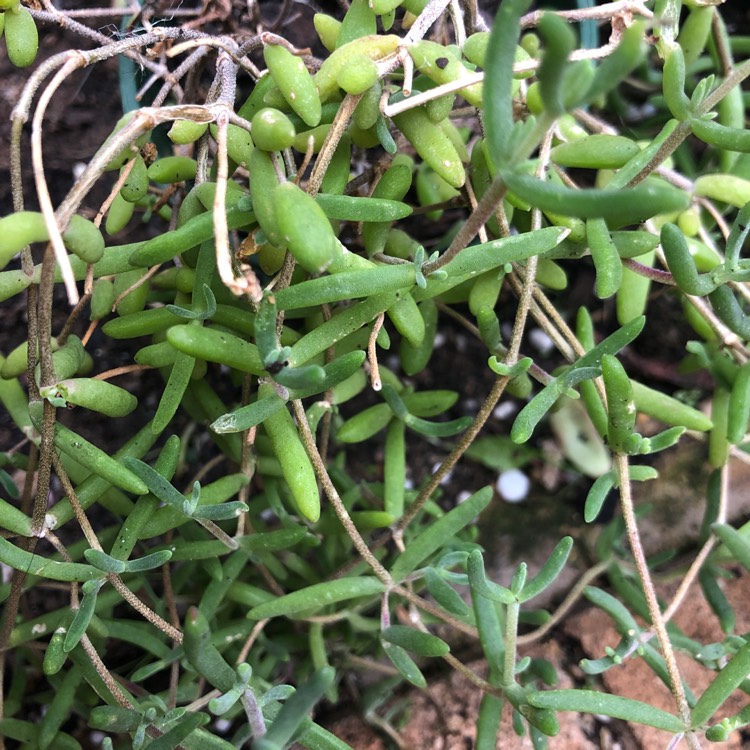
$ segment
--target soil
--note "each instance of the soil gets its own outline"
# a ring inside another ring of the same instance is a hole
[[[438,674],[427,691],[401,691],[365,721],[360,715],[355,687],[340,704],[325,710],[317,719],[357,750],[386,750],[394,745],[382,718],[389,714],[401,747],[416,750],[470,750],[480,694],[456,672],[442,678]],[[45,122],[44,163],[53,203],[60,201],[75,180],[74,166],[87,160],[107,135],[121,111],[117,65],[113,59],[68,78],[52,101]],[[514,507],[497,498],[482,539],[494,557],[494,576],[504,581],[520,559],[528,561],[533,574],[563,532],[581,526],[581,504],[588,487],[562,472],[550,482],[543,475],[549,457],[539,456],[529,466],[535,484],[526,503]],[[672,459],[674,479],[660,485],[660,497],[641,498],[658,502],[652,521],[643,527],[650,553],[676,544],[687,553],[701,519],[689,510],[701,507],[706,471],[685,478],[688,470],[705,465],[702,445],[681,459]],[[559,687],[581,686],[587,679],[578,666],[580,659],[601,657],[605,645],[615,645],[618,637],[604,613],[579,605],[577,613],[540,643],[521,654],[550,660],[561,676]],[[314,3],[263,2],[259,4],[228,0],[207,1],[203,4],[205,26],[215,32],[233,32],[261,22],[267,28],[291,4],[291,19],[280,32],[302,47],[314,36],[311,24]],[[668,738],[657,732],[598,717],[564,715],[559,736],[550,740],[552,750],[591,750],[598,748],[641,750],[664,747]],[[457,413],[482,399],[491,384],[487,368],[456,367],[456,352],[461,363],[473,362],[472,340],[457,327],[448,329],[448,338],[432,367],[418,378],[419,388],[430,388],[430,372],[440,372],[440,388],[455,388],[463,394]],[[674,388],[699,390],[707,383],[676,374],[674,364],[683,354],[684,335],[662,322],[649,333],[649,348],[632,347],[630,365],[637,364],[645,382],[669,383]],[[635,658],[603,675],[601,684],[616,694],[646,699],[670,711],[668,694],[645,673],[642,662]],[[676,619],[688,636],[707,643],[724,637],[700,592],[694,589]],[[0,140],[7,143],[9,115],[29,72],[16,70],[0,55]],[[495,483],[496,473],[477,464],[463,463],[444,488],[445,497],[456,498],[461,491]],[[20,301],[4,308],[0,332],[3,351],[9,351],[25,338],[25,308]],[[736,632],[750,632],[749,576],[736,571],[736,578],[727,582],[724,590],[742,621]],[[88,43],[54,26],[43,26],[38,63],[72,46],[86,47]],[[441,447],[425,444],[426,450],[409,465],[416,484],[445,455]],[[735,510],[738,517],[750,515],[750,481],[746,467],[738,466],[733,496],[744,501]],[[0,215],[12,212],[7,149],[0,149]],[[750,32],[750,11],[736,5],[721,11],[734,30]],[[506,711],[500,749],[532,748],[529,737],[516,738]],[[20,439],[5,413],[0,413],[0,446],[10,447]],[[697,693],[705,684],[709,675],[686,660],[687,681]],[[114,365],[131,360],[129,352],[107,348],[96,353]],[[731,742],[712,745],[733,750],[750,745],[750,737],[737,732]],[[578,576],[574,566],[551,596],[557,601]],[[36,209],[31,171],[24,171],[27,208]],[[86,426],[91,436],[104,448],[112,436],[100,433],[95,422]],[[508,434],[508,417],[492,420],[488,433]],[[591,279],[582,277],[575,283],[583,302],[591,292]],[[363,471],[377,471],[378,454],[362,457]],[[149,382],[134,377],[129,385],[136,394],[146,392]],[[342,14],[339,2],[320,3],[325,12]],[[104,195],[94,191],[85,205],[91,212]],[[117,28],[105,18],[99,29],[114,37]],[[468,664],[482,672],[482,663],[466,653]],[[87,1],[73,4],[77,9],[95,4]],[[439,237],[442,229],[433,226],[428,231]],[[614,311],[605,309],[603,314],[612,320]],[[517,533],[519,528],[529,529],[526,537]],[[669,586],[665,584],[661,592],[668,598]]]

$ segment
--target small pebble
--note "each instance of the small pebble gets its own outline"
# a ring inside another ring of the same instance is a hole
[[[543,354],[545,354],[553,350],[555,347],[554,343],[550,337],[542,330],[536,327],[529,332],[529,340],[535,348]]]
[[[452,474],[450,470],[440,481],[440,485],[442,486],[446,484],[450,481]],[[442,464],[438,462],[432,466],[432,473],[435,474]]]
[[[530,481],[527,475],[518,469],[510,469],[501,473],[498,478],[496,484],[497,491],[506,502],[513,503],[517,503],[523,501],[527,496],[530,489]]]
[[[500,420],[510,418],[517,410],[517,406],[512,402],[507,400],[500,403],[493,411],[493,417]]]

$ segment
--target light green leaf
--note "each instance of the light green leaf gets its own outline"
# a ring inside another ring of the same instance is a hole
[[[442,657],[451,651],[448,644],[437,636],[417,630],[411,627],[399,625],[393,625],[383,630],[382,635],[383,640],[412,652],[420,656],[429,657]]]
[[[683,732],[686,728],[678,717],[641,701],[591,690],[568,689],[534,692],[527,695],[528,703],[537,708],[586,713],[599,714],[649,726],[675,733]]]
[[[426,559],[436,551],[479,515],[489,503],[492,498],[492,487],[485,487],[474,494],[437,521],[425,529],[416,539],[410,540],[406,549],[395,562],[391,570],[392,575],[395,581],[400,582]]]
[[[523,602],[528,601],[541,593],[555,580],[562,570],[567,560],[573,545],[572,537],[566,536],[558,543],[553,551],[536,576],[525,585],[518,596],[518,601]]]
[[[303,611],[313,611],[325,606],[339,602],[366,596],[372,596],[382,593],[385,589],[385,585],[373,576],[361,576],[337,579],[317,584],[301,589],[259,605],[250,610],[247,617],[257,620],[281,616],[290,616]]]
[[[706,724],[713,715],[730,695],[750,673],[750,643],[745,643],[721,670],[699,699],[691,713],[693,728],[698,728]]]

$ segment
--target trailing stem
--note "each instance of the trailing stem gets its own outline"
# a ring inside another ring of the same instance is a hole
[[[687,727],[690,723],[690,712],[676,659],[661,611],[641,542],[634,508],[629,475],[629,463],[627,454],[617,452],[613,457],[620,492],[621,506],[627,535],[648,607],[650,617],[665,660],[670,682],[670,687],[680,716]],[[692,744],[691,737],[697,743],[693,735],[689,734],[685,736],[691,747],[700,747],[696,744]]]

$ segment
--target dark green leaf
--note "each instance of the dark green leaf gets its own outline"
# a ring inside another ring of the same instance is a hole
[[[156,739],[149,743],[148,747],[152,750],[172,750],[199,728],[210,722],[210,717],[202,713],[188,713],[185,717],[177,722],[178,723]]]
[[[427,684],[425,679],[419,668],[404,649],[387,641],[381,641],[386,655],[396,668],[401,675],[410,683],[422,689],[426,688]]]
[[[186,498],[167,480],[163,477],[150,466],[142,461],[133,457],[127,456],[122,460],[126,467],[142,480],[148,488],[158,499],[184,513]]]
[[[84,595],[72,621],[65,638],[63,649],[66,653],[71,651],[77,646],[87,629],[95,612],[96,603],[98,592],[104,584],[104,580],[98,579],[92,579],[83,584],[82,588]]]
[[[438,637],[407,626],[393,625],[382,631],[382,639],[390,643],[420,656],[429,657],[442,657],[451,651],[447,643]]]
[[[424,579],[428,591],[438,604],[450,613],[463,617],[470,613],[470,609],[455,589],[433,568],[426,568]]]
[[[316,671],[308,681],[299,686],[294,694],[286,700],[281,709],[268,728],[265,740],[270,743],[274,743],[284,748],[298,730],[303,721],[307,718],[309,713],[332,685],[335,677],[335,670],[329,666]]]

